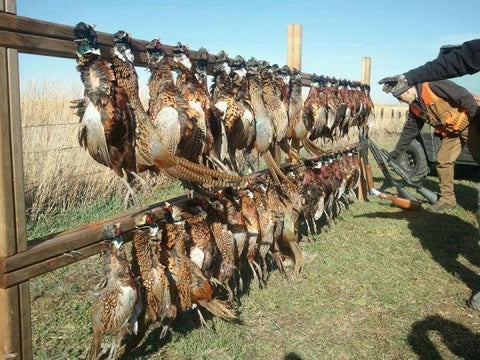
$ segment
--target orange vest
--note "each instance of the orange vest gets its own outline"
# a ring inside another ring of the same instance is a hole
[[[424,112],[417,104],[411,104],[409,108],[415,115],[419,117],[427,123],[435,128],[435,133],[445,136],[449,134],[459,134],[469,126],[469,120],[466,110],[458,109],[452,106],[445,100],[436,95],[431,89],[427,81],[422,84],[420,97],[426,108]],[[474,95],[475,98],[478,102],[478,98]]]

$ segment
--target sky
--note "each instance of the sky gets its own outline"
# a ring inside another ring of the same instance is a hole
[[[202,46],[214,55],[223,49],[231,58],[239,54],[246,58],[253,57],[282,65],[286,63],[287,49],[287,25],[294,23],[303,25],[302,54],[302,71],[355,80],[361,79],[361,57],[371,56],[371,95],[375,103],[398,103],[391,95],[384,94],[377,83],[382,77],[405,72],[436,57],[441,45],[456,44],[475,38],[480,38],[480,1],[443,0],[431,1],[410,0],[386,1],[353,0],[333,1],[318,0],[276,1],[247,0],[243,1],[194,1],[180,0],[174,1],[148,0],[135,2],[122,0],[113,1],[17,0],[17,14],[24,16],[73,26],[80,21],[95,25],[98,31],[113,33],[121,29],[130,33],[132,37],[144,40],[160,37],[164,44],[174,45],[178,40],[195,50]],[[20,74],[22,85],[31,80],[52,79],[81,85],[74,60],[20,54]],[[480,74],[454,79],[460,84],[473,92],[480,94]],[[138,69],[140,81],[146,83],[148,76],[143,69]]]

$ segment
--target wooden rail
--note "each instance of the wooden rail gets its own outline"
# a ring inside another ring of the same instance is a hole
[[[21,52],[32,54],[76,59],[73,31],[74,27],[34,19],[15,15],[4,12],[0,12],[0,46],[16,49]],[[145,49],[148,41],[136,39],[132,39],[133,50],[135,57],[134,65],[146,67],[147,63],[147,55]],[[99,45],[103,56],[110,59],[113,55],[113,35],[101,32],[97,32]],[[302,85],[306,86],[310,86],[310,82],[311,74],[306,73],[302,73]],[[167,45],[163,45],[165,51],[168,56],[173,56],[173,46]],[[215,55],[209,54],[209,62],[214,63],[216,59]],[[197,52],[190,49],[191,58],[195,59]],[[211,76],[212,74],[212,69],[206,69]]]
[[[159,219],[164,217],[163,202],[129,212],[117,217],[103,220],[88,224],[28,242],[28,250],[5,258],[0,259],[0,288],[7,288],[28,280],[34,277],[78,261],[101,252],[102,248],[101,232],[104,224],[111,222],[115,223],[120,222],[120,227],[125,236],[125,240],[129,241],[131,236],[129,232],[135,228],[133,218],[137,215],[146,211],[152,211]],[[182,196],[168,201],[183,209],[187,201],[186,197]]]
[[[29,279],[96,254],[102,250],[101,229],[106,222],[120,222],[126,241],[130,241],[134,226],[133,217],[139,213],[148,210],[153,211],[159,218],[163,217],[163,207],[161,203],[127,213],[115,218],[100,221],[31,241],[27,243],[23,176],[22,141],[20,111],[18,52],[75,59],[76,55],[73,40],[73,27],[29,18],[16,15],[16,0],[0,0],[0,94],[0,174],[0,359],[32,359],[32,350]],[[133,38],[133,48],[137,66],[147,66],[146,41]],[[99,44],[104,57],[111,58],[113,54],[112,34],[98,32]],[[182,209],[186,204],[185,196],[171,200]],[[310,86],[311,74],[302,73],[302,85]],[[173,56],[173,46],[163,45],[167,55]],[[213,55],[208,56],[209,63],[214,63],[217,58]],[[196,51],[191,50],[192,58],[196,58]],[[212,75],[212,66],[206,70]]]

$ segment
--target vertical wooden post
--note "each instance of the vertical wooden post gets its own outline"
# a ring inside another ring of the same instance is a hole
[[[287,47],[287,64],[291,69],[295,68],[300,71],[301,70],[302,54],[302,24],[288,24]]]
[[[373,185],[373,179],[369,176],[369,172],[367,168],[369,169],[368,159],[361,157],[360,162],[361,175],[360,180],[358,191],[358,196],[359,200],[368,201],[368,194],[369,190]],[[361,79],[361,83],[370,85],[371,61],[371,57],[362,57]],[[364,153],[368,154],[368,149],[366,149]]]
[[[23,179],[23,166],[19,80],[18,57],[17,50],[0,47],[0,93],[4,95],[0,97],[0,257],[5,257],[27,250],[25,205]],[[0,359],[32,359],[32,347],[29,282],[4,290],[0,289]],[[0,0],[0,11],[16,14],[16,0]]]
[[[362,57],[362,67],[361,82],[364,84],[366,84],[370,85],[371,64],[371,57]]]

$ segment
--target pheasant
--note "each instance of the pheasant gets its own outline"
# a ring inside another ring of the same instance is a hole
[[[240,200],[237,190],[230,187],[217,192],[213,203],[218,202],[216,206],[218,219],[222,224],[227,224],[227,229],[232,233],[234,242],[234,256],[236,264],[238,280],[234,281],[237,286],[236,290],[243,290],[243,282],[241,270],[242,264],[242,258],[245,247],[247,244],[247,228],[246,224],[248,220],[242,215]]]
[[[237,315],[234,310],[230,309],[226,303],[212,297],[213,289],[210,283],[203,274],[200,269],[186,254],[185,243],[188,237],[187,233],[181,224],[169,223],[165,224],[164,242],[167,253],[163,260],[173,280],[176,293],[177,307],[180,311],[185,311],[193,308],[197,308],[201,323],[207,325],[200,311],[197,307],[202,306],[213,314],[227,321],[232,321],[237,319]]]
[[[330,127],[334,120],[335,114],[331,110],[329,102],[329,93],[325,85],[327,80],[322,76],[316,76],[314,73],[311,78],[312,84],[308,95],[304,103],[304,120],[307,125],[307,128],[311,128],[311,133],[309,137],[310,140],[315,140],[324,136],[330,136]]]
[[[307,126],[303,112],[302,93],[302,86],[301,73],[294,68],[289,77],[289,96],[288,101],[289,105],[288,107],[289,127],[287,131],[287,137],[292,140],[292,151],[299,153],[300,145],[301,143],[309,153],[317,155],[323,155],[325,152],[309,139],[309,133],[311,130],[311,126]],[[287,68],[282,71],[285,73]]]
[[[274,133],[273,144],[272,144],[276,162],[279,166],[281,162],[280,155],[281,157],[279,144],[285,139],[288,127],[288,117],[285,105],[281,100],[281,89],[277,89],[274,81],[271,67],[268,62],[262,61],[259,68],[262,87],[262,97],[267,113],[270,117],[270,120],[273,126]]]
[[[222,128],[221,123],[217,117],[215,112],[211,110],[211,100],[208,91],[205,87],[197,78],[190,59],[188,48],[178,42],[178,46],[174,47],[174,56],[172,69],[177,72],[176,85],[180,92],[184,97],[193,116],[199,129],[202,142],[202,149],[201,154],[206,155],[207,160],[212,162],[214,166],[226,170],[226,169],[221,161],[225,158],[226,153],[222,153],[222,147],[225,152],[227,147],[225,132]],[[216,146],[217,153],[213,152],[214,139],[221,144]],[[221,143],[225,143],[224,147]]]
[[[214,263],[218,256],[218,250],[214,242],[209,226],[206,221],[207,214],[201,208],[197,206],[194,210],[196,213],[184,219],[180,211],[176,206],[166,202],[165,205],[167,213],[169,216],[169,221],[183,224],[188,235],[185,242],[186,255],[201,269],[203,273],[208,279],[212,279]]]
[[[276,206],[270,206],[267,199],[268,184],[263,183],[261,178],[258,178],[259,183],[254,188],[253,195],[254,193],[256,207],[257,209],[260,228],[259,254],[262,264],[261,280],[266,281],[267,271],[267,254],[270,253],[274,242],[274,233],[276,225],[278,225],[277,219]],[[275,190],[272,191],[276,194]]]
[[[221,256],[220,259],[220,267],[215,270],[215,277],[228,292],[228,302],[233,303],[237,289],[237,285],[235,277],[237,270],[238,256],[235,241],[232,233],[228,228],[227,222],[228,218],[224,210],[223,204],[218,201],[214,201],[206,205],[207,219],[213,238]],[[232,279],[234,282],[233,289],[231,283]]]
[[[294,273],[299,274],[303,266],[302,253],[298,243],[298,221],[299,215],[303,210],[303,200],[300,193],[301,189],[295,174],[292,172],[291,180],[285,185],[284,194],[278,194],[273,188],[268,190],[266,194],[267,206],[271,209],[276,209],[276,213],[280,215],[281,225],[281,231],[279,240],[288,247],[292,254],[295,263],[294,268]]]
[[[247,239],[246,243],[247,247],[247,260],[253,275],[255,281],[259,287],[261,287],[262,271],[257,261],[257,257],[259,253],[260,233],[261,231],[258,212],[254,196],[253,187],[250,186],[245,189],[239,190],[240,206],[242,215],[245,219],[245,225],[247,229]]]
[[[162,330],[161,337],[165,336],[169,324],[176,314],[176,310],[175,306],[172,302],[170,291],[171,286],[165,273],[165,268],[159,261],[158,255],[152,242],[156,238],[158,230],[158,225],[154,222],[152,214],[147,212],[136,217],[135,222],[136,231],[133,239],[132,258],[134,266],[133,271],[140,276],[142,287],[144,291],[146,315],[145,319],[147,323],[160,322],[158,323],[166,322]]]
[[[138,124],[137,133],[137,143],[140,142],[143,150],[141,163],[147,168],[161,169],[163,164],[162,158],[158,158],[157,152],[167,150],[165,156],[179,165],[175,169],[173,176],[178,175],[182,179],[207,185],[223,187],[229,183],[238,183],[242,181],[241,177],[206,168],[206,167],[188,161],[187,159],[195,160],[201,154],[201,147],[195,139],[199,133],[198,127],[191,119],[188,114],[188,105],[174,84],[167,58],[159,40],[155,39],[147,45],[147,52],[149,60],[149,68],[152,73],[149,83],[150,93],[149,115],[153,122],[147,121]],[[166,136],[165,145],[158,150],[156,143],[163,141],[162,136]],[[171,156],[175,153],[181,157]],[[180,146],[181,141],[185,146]],[[191,143],[187,144],[190,138]]]
[[[135,180],[134,174],[136,170],[135,151],[135,119],[129,108],[127,95],[125,89],[118,84],[111,63],[101,57],[96,34],[92,27],[80,21],[75,27],[74,34],[77,52],[77,71],[79,71],[84,88],[84,98],[74,102],[73,106],[77,111],[81,123],[78,135],[79,142],[97,162],[112,169],[122,180],[128,190],[125,204],[131,195],[135,203],[140,204],[130,184]]]
[[[127,261],[122,238],[120,232],[119,224],[107,224],[103,229],[103,239],[107,244],[107,249],[102,253],[105,281],[103,287],[95,294],[96,296],[90,311],[90,316],[93,332],[93,337],[88,355],[88,359],[96,359],[98,358],[103,336],[108,335],[114,336],[109,355],[109,359],[115,359],[121,357],[121,351],[120,346],[123,338],[132,332],[136,334],[138,327],[137,320],[142,308],[139,292]]]
[[[248,93],[255,118],[255,128],[256,132],[254,146],[258,153],[262,155],[276,184],[280,183],[279,178],[286,182],[288,180],[279,167],[272,156],[269,151],[274,142],[275,129],[272,123],[271,116],[263,100],[263,87],[262,80],[259,74],[259,69],[258,62],[253,58],[247,62]]]
[[[236,56],[231,62],[232,71],[230,73],[231,91],[235,101],[233,109],[238,108],[237,120],[233,117],[230,121],[226,115],[225,118],[226,128],[230,152],[233,152],[233,149],[242,151],[243,157],[252,171],[257,171],[249,159],[251,153],[254,146],[255,132],[255,119],[248,92],[248,81],[246,77],[246,64],[244,60],[241,56]],[[235,116],[235,112],[233,111],[231,116]]]

